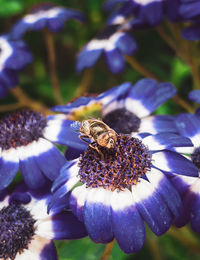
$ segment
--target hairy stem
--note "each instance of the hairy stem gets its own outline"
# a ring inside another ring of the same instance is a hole
[[[106,245],[105,249],[100,259],[101,260],[106,260],[110,257],[112,248],[113,248],[115,242],[115,238],[113,241],[107,244]]]
[[[142,64],[139,63],[136,59],[129,56],[126,56],[126,59],[132,67],[136,70],[141,74],[146,77],[149,77],[157,80],[160,81],[160,79],[154,75],[145,68],[144,68]],[[188,112],[193,113],[194,111],[194,110],[187,102],[183,100],[180,96],[176,95],[173,99],[173,100],[186,110]]]
[[[56,59],[54,43],[53,39],[53,35],[48,29],[44,29],[44,35],[47,48],[48,53],[49,67],[51,79],[52,84],[54,93],[55,99],[58,104],[62,104],[63,102],[60,90],[58,78],[56,68]]]
[[[93,73],[92,74],[92,69],[88,69],[83,72],[83,76],[80,84],[77,88],[75,93],[75,97],[78,97],[83,95],[87,93],[89,89],[92,79]]]
[[[126,55],[125,57],[127,62],[132,66],[132,68],[139,72],[140,74],[145,76],[151,78],[158,80],[158,79],[154,74],[149,71],[141,64],[133,57],[129,56]]]
[[[176,55],[182,59],[189,67],[193,78],[194,86],[195,89],[200,89],[200,73],[199,69],[200,65],[199,59],[196,59],[195,46],[195,44],[183,39],[181,35],[182,27],[178,24],[172,24],[168,22],[166,22],[166,24],[168,28],[171,33],[171,38],[170,36],[164,29],[162,26],[158,27],[157,30],[160,35],[167,44],[175,51]]]
[[[159,245],[158,240],[158,239],[159,238],[155,237],[150,236],[152,237],[147,236],[147,242],[150,250],[152,254],[154,260],[161,260],[163,259]]]
[[[15,103],[13,104],[1,105],[0,108],[0,112],[4,112],[16,110],[20,108],[21,108],[21,104],[19,103]]]
[[[23,90],[17,86],[16,88],[10,89],[11,94],[18,100],[18,102],[17,104],[13,104],[13,106],[15,105],[18,107],[16,108],[23,107],[27,107],[36,111],[37,111],[41,112],[45,114],[49,114],[50,112],[47,107],[43,104],[39,102],[34,100],[27,96],[25,92],[23,92]]]
[[[188,248],[190,251],[199,255],[200,255],[200,253],[199,240],[194,235],[188,228],[189,227],[184,227],[180,229],[173,227],[171,227],[167,234],[173,237],[178,240],[181,244]]]
[[[173,100],[182,107],[188,112],[190,113],[194,113],[195,111],[195,109],[191,106],[184,100],[177,95],[173,97]]]

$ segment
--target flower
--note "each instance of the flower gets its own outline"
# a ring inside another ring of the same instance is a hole
[[[69,145],[73,144],[78,147],[84,148],[85,144],[78,143],[78,137],[70,128],[71,121],[65,119],[64,115],[49,116],[45,117],[41,113],[30,110],[20,110],[7,115],[0,119],[0,190],[6,188],[11,182],[19,169],[27,185],[32,189],[40,188],[46,184],[47,179],[53,180],[58,176],[60,169],[66,162],[65,158],[61,152],[57,149],[53,143],[56,143],[64,145]]]
[[[160,133],[160,134],[148,136],[142,139],[119,134],[117,137],[116,147],[112,149],[103,148],[94,143],[78,158],[69,162],[62,168],[59,176],[53,184],[52,189],[54,193],[49,209],[54,205],[64,196],[69,193],[69,204],[72,211],[85,225],[89,236],[95,243],[108,243],[115,237],[121,249],[126,253],[136,252],[142,248],[145,240],[145,229],[144,222],[146,222],[153,232],[159,236],[166,232],[170,226],[174,216],[178,216],[181,205],[181,201],[178,193],[169,181],[168,177],[175,174],[197,176],[198,172],[197,168],[189,160],[177,153],[169,150],[175,146],[190,146],[191,142],[186,138],[177,135],[172,133]]]
[[[156,80],[146,78],[138,81],[134,86],[130,83],[126,82],[116,87],[112,88],[96,97],[81,97],[74,101],[66,105],[57,106],[51,109],[57,112],[62,112],[66,114],[68,119],[73,120],[81,121],[88,118],[89,115],[98,118],[102,118],[103,121],[118,133],[134,135],[134,133],[139,133],[143,132],[155,134],[161,132],[177,132],[174,122],[173,116],[165,115],[149,115],[153,112],[161,105],[170,98],[174,96],[176,93],[174,86],[170,83],[165,82],[161,83],[157,83]]]
[[[127,18],[133,17],[137,21],[137,25],[139,24],[149,26],[154,26],[159,25],[162,21],[165,15],[171,21],[176,21],[180,19],[179,12],[179,8],[180,4],[179,0],[108,0],[105,5],[106,10],[115,10],[111,15],[108,21],[108,25],[109,24],[123,23]]]
[[[10,88],[15,87],[18,83],[17,71],[18,71],[24,68],[27,64],[32,62],[32,55],[29,50],[26,44],[22,41],[15,41],[11,39],[10,40],[10,35],[1,35],[0,38],[0,98],[3,98],[7,93],[9,89]]]
[[[35,192],[28,190],[24,184],[20,184],[11,195],[5,192],[0,195],[0,259],[7,259],[17,260],[26,259],[50,259],[54,260],[58,259],[55,246],[52,240],[74,239],[81,238],[87,235],[85,228],[81,222],[77,220],[75,216],[69,211],[56,212],[56,209],[49,214],[47,214],[47,206],[51,197],[51,195],[47,188],[46,188],[39,192]]]
[[[199,104],[200,104],[200,90],[193,90],[192,92],[191,90],[188,96],[190,100]]]
[[[195,1],[191,0],[185,1],[182,0],[181,2],[180,9],[180,13],[184,20],[192,22],[192,25],[189,26],[182,30],[182,37],[187,40],[193,41],[195,40],[199,40],[200,38],[200,28],[199,30],[200,24],[200,10],[199,12],[200,3],[199,1]]]
[[[179,227],[185,226],[189,221],[194,231],[200,232],[200,216],[199,212],[200,204],[200,120],[199,116],[192,114],[184,113],[186,114],[181,114],[177,116],[176,120],[177,128],[180,134],[186,137],[190,138],[194,146],[186,149],[182,149],[181,153],[186,153],[191,156],[191,160],[196,167],[198,168],[199,176],[195,177],[178,176],[174,176],[172,179],[173,184],[182,196],[183,206],[179,216],[175,219],[174,224]]]
[[[55,4],[51,3],[42,3],[33,8],[32,8],[31,12],[26,15],[19,21],[15,24],[11,31],[11,35],[14,39],[18,39],[21,38],[26,31],[31,30],[37,31],[42,29],[46,27],[52,32],[56,32],[60,31],[64,27],[66,20],[71,19],[76,19],[82,21],[83,19],[83,15],[78,11],[69,8],[57,6]]]
[[[129,24],[127,23],[122,25],[112,25],[107,27],[98,34],[96,38],[92,39],[89,43],[86,44],[78,55],[77,58],[76,70],[79,72],[85,68],[89,68],[93,66],[98,60],[102,53],[104,53],[107,65],[112,73],[119,73],[124,69],[125,65],[125,59],[123,55],[130,55],[134,53],[137,49],[137,45],[134,39],[126,32],[129,28]]]

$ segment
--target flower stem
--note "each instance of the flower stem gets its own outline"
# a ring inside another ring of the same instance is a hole
[[[106,245],[105,249],[100,259],[101,260],[106,260],[110,257],[112,248],[113,248],[115,242],[115,238],[113,241],[107,244]]]
[[[133,68],[141,74],[145,76],[146,77],[152,78],[158,80],[159,80],[154,74],[150,72],[141,64],[133,57],[129,56],[126,55],[125,57],[127,62],[133,67],[131,68]]]
[[[156,237],[151,236],[147,236],[147,242],[151,252],[152,252],[153,259],[156,260],[161,260],[163,259],[159,245],[158,240],[158,238]]]
[[[21,108],[21,104],[19,103],[15,103],[13,104],[1,105],[0,108],[0,112],[4,112],[16,110],[20,108]]]
[[[92,79],[93,73],[92,74],[92,69],[88,69],[83,72],[83,76],[80,84],[77,88],[75,93],[75,97],[78,97],[83,95],[87,93],[89,89]]]
[[[143,65],[138,62],[135,58],[128,56],[126,56],[126,59],[129,64],[136,70],[141,74],[146,77],[149,77],[155,79],[159,81],[161,81],[161,80],[150,72],[145,68],[144,69]],[[180,96],[177,95],[173,98],[176,103],[177,103],[182,107],[188,112],[193,113],[194,111],[194,110],[187,102],[183,100]]]
[[[200,249],[199,245],[200,241],[196,238],[188,227],[184,227],[180,229],[173,227],[171,227],[167,234],[173,237],[179,241],[182,244],[186,247],[192,252],[197,254],[200,255]]]
[[[182,29],[179,24],[172,24],[168,22],[166,22],[166,24],[169,30],[170,33],[171,31],[171,36],[168,34],[162,26],[157,27],[157,29],[156,29],[163,40],[175,51],[176,55],[182,59],[189,67],[193,78],[194,86],[195,89],[200,89],[200,74],[199,69],[200,63],[195,52],[195,44],[183,39],[181,36],[181,31]]]
[[[47,107],[43,104],[39,102],[34,100],[27,96],[25,92],[19,87],[18,86],[10,90],[11,94],[18,100],[18,103],[16,104],[13,104],[13,106],[16,105],[17,108],[23,107],[27,107],[36,111],[43,112],[45,114],[50,114],[50,112]],[[11,108],[14,109],[14,107]],[[12,105],[7,105],[10,106]]]
[[[58,104],[62,104],[63,102],[63,101],[60,90],[58,78],[56,70],[56,60],[55,49],[54,45],[53,36],[51,32],[48,29],[44,29],[44,35],[46,43],[48,54],[49,65],[51,80],[53,88],[54,94],[56,101]]]
[[[188,104],[187,102],[177,95],[173,97],[173,100],[182,107],[188,112],[190,113],[194,113],[195,112],[195,108],[194,110],[193,107]]]
[[[173,40],[166,32],[163,28],[162,26],[158,26],[156,29],[156,30],[159,34],[162,39],[176,52],[177,52],[177,50],[175,42]]]

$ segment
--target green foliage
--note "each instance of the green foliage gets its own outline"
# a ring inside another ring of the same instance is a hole
[[[8,17],[15,14],[20,13],[23,9],[23,3],[19,0],[8,0],[10,1],[4,0],[0,0],[0,7],[1,5],[0,12],[0,17]]]

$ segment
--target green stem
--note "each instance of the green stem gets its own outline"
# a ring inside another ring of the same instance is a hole
[[[129,56],[126,55],[125,57],[127,62],[132,66],[132,68],[139,72],[140,74],[145,76],[146,77],[152,78],[158,80],[159,80],[154,74],[149,71],[141,64],[136,60],[136,58]]]
[[[159,241],[158,241],[159,239],[157,237],[147,236],[147,242],[150,250],[152,254],[154,260],[161,260],[163,259],[159,245]]]
[[[171,33],[173,38],[174,38],[176,43],[175,48],[173,46],[173,48],[176,52],[176,53],[190,68],[191,73],[193,78],[194,86],[195,89],[200,89],[200,73],[199,68],[200,64],[199,59],[196,59],[195,46],[195,44],[183,39],[181,35],[182,27],[178,24],[172,24],[168,22],[166,23]],[[171,47],[170,43],[169,46]]]
[[[180,229],[173,227],[171,227],[167,234],[173,237],[179,241],[182,244],[186,247],[192,252],[197,254],[200,255],[200,249],[199,245],[200,241],[194,235],[191,230],[188,229],[188,227],[184,227]]]
[[[129,64],[137,71],[141,74],[146,77],[148,77],[158,80],[156,81],[161,81],[160,79],[150,72],[145,68],[144,69],[143,65],[138,62],[135,58],[128,56],[126,56],[126,59]],[[180,96],[176,95],[173,99],[173,100],[186,110],[188,112],[193,113],[194,111],[194,110],[187,102],[183,100]]]
[[[113,248],[115,242],[115,238],[113,241],[107,244],[106,245],[105,249],[100,259],[101,260],[106,260],[110,257],[112,248]]]
[[[49,66],[51,79],[53,88],[54,94],[56,101],[58,104],[62,104],[63,102],[63,101],[60,90],[58,76],[57,77],[56,64],[56,60],[55,49],[54,45],[53,36],[51,32],[47,29],[44,30],[44,35],[46,43],[48,54]]]
[[[83,95],[87,93],[88,93],[89,88],[92,80],[93,74],[93,69],[86,69],[83,73],[83,77],[82,77],[80,85],[78,86],[75,93],[75,97],[78,97]]]
[[[21,107],[27,107],[36,111],[41,112],[45,114],[50,114],[50,110],[43,104],[39,102],[34,100],[27,96],[25,92],[23,92],[23,90],[17,86],[16,88],[10,89],[11,94],[19,101],[17,102],[19,103],[15,104],[18,108]]]

